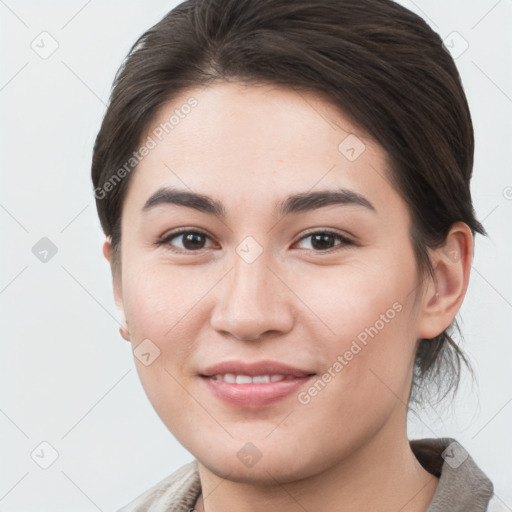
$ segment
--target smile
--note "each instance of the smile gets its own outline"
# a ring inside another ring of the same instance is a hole
[[[277,374],[269,375],[258,375],[252,376],[240,374],[225,373],[227,374],[218,374],[211,377],[212,379],[229,383],[244,384],[259,383],[263,383],[278,382],[287,379],[289,380],[294,378],[292,376],[282,375]]]
[[[299,377],[295,376],[274,374],[270,375],[257,375],[251,376],[240,374],[217,374],[209,377],[203,375],[200,380],[206,385],[208,392],[223,402],[238,408],[257,408],[269,406],[278,402],[299,392],[300,389],[315,375],[311,375]]]

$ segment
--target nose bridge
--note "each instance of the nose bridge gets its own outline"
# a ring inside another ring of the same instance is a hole
[[[247,259],[237,253],[233,262],[233,270],[231,278],[231,289],[230,294],[232,298],[237,300],[240,305],[256,305],[261,306],[261,299],[265,299],[264,295],[269,295],[270,289],[274,287],[275,283],[270,282],[271,273],[268,269],[269,262],[267,255],[261,255],[253,260]]]
[[[218,330],[228,332],[239,339],[253,340],[259,338],[265,331],[285,331],[291,328],[293,319],[288,295],[285,291],[284,286],[273,274],[266,265],[272,267],[271,259],[261,246],[257,247],[253,240],[246,240],[236,248],[236,252],[233,256],[233,269],[226,277],[226,281],[218,296],[218,300],[212,315],[212,326]]]

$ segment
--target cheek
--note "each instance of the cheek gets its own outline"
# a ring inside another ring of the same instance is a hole
[[[374,264],[359,264],[341,265],[337,268],[323,269],[305,272],[293,277],[294,290],[309,308],[325,325],[322,339],[329,340],[329,344],[338,340],[346,342],[358,337],[362,342],[369,336],[368,329],[375,333],[374,325],[378,331],[389,331],[389,325],[398,323],[407,315],[401,314],[408,293],[413,285],[413,280],[408,278],[408,273],[405,268],[400,274],[394,275],[390,265],[375,262]]]
[[[200,310],[199,298],[205,293],[204,288],[208,286],[208,281],[203,272],[202,284],[200,279],[190,279],[190,274],[168,266],[160,266],[153,263],[131,267],[132,273],[126,273],[123,285],[124,302],[136,367],[142,384],[150,401],[158,414],[164,414],[170,406],[173,412],[172,417],[176,418],[186,413],[191,404],[180,385],[184,382],[183,374],[187,372],[187,364],[196,351],[201,323],[197,315]],[[154,358],[148,366],[136,355],[142,351],[138,346],[142,347],[144,342]]]
[[[306,422],[312,425],[318,425],[319,432],[341,451],[349,448],[337,438],[341,430],[345,440],[357,441],[371,437],[397,408],[404,414],[408,397],[415,343],[408,337],[410,306],[396,303],[390,305],[384,296],[380,302],[374,296],[372,301],[360,302],[361,311],[351,310],[352,316],[344,317],[341,312],[334,327],[339,336],[332,342],[322,344],[325,361],[322,374],[298,397],[299,408]],[[334,424],[339,427],[333,431],[329,426]],[[385,321],[379,317],[384,314]]]
[[[196,344],[199,322],[195,321],[199,308],[194,306],[203,293],[201,283],[190,279],[190,274],[169,266],[146,262],[137,265],[127,259],[126,267],[129,271],[123,275],[123,294],[126,316],[128,322],[136,367],[143,387],[154,409],[171,430],[179,432],[183,425],[183,418],[189,418],[194,405],[183,387],[184,380],[181,372],[196,349]],[[142,348],[144,342],[148,345],[153,360],[147,365],[137,356],[139,343]],[[203,275],[203,286],[207,286],[208,279]]]
[[[179,267],[156,263],[154,261],[131,267],[123,282],[123,294],[127,318],[130,324],[130,330],[142,335],[154,334],[158,338],[171,338],[176,331],[180,331],[187,324],[186,317],[197,309],[199,299],[212,285],[214,281],[207,271],[200,272],[198,266],[195,272],[184,270]]]
[[[303,280],[301,285],[308,288],[308,305],[323,321],[316,330],[315,338],[320,344],[324,371],[330,374],[325,377],[330,382],[326,385],[336,394],[336,399],[326,393],[324,402],[319,410],[327,408],[330,398],[336,404],[351,404],[356,414],[365,413],[361,408],[362,404],[372,405],[378,408],[391,400],[396,401],[396,395],[407,398],[410,375],[416,347],[414,293],[410,293],[416,283],[414,259],[396,263],[390,257],[386,266],[386,259],[365,268],[339,268],[329,279],[317,280],[308,278],[308,284]]]

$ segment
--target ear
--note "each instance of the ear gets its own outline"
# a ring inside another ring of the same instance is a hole
[[[115,303],[119,313],[121,325],[119,330],[121,335],[126,341],[130,341],[130,336],[125,315],[123,302],[121,281],[119,269],[114,269],[112,258],[112,246],[110,237],[107,237],[103,245],[103,255],[109,263],[111,267],[114,297]]]
[[[430,281],[423,298],[422,308],[418,334],[419,338],[431,339],[442,333],[452,322],[460,308],[467,290],[473,255],[473,235],[468,225],[462,222],[456,222],[452,226],[442,247],[429,251],[434,271],[434,279]]]

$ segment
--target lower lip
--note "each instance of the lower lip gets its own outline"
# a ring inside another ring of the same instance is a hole
[[[261,383],[241,384],[229,383],[211,378],[207,377],[201,377],[210,391],[218,398],[231,405],[248,408],[256,408],[271,405],[283,399],[287,396],[297,391],[315,375],[311,376],[289,379],[271,383]]]

